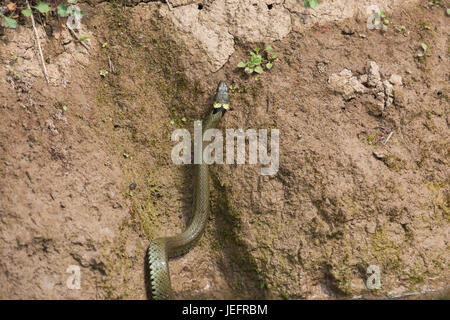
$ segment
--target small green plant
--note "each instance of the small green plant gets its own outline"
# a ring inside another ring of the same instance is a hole
[[[262,53],[265,53],[265,58],[260,52],[260,48],[255,48],[255,50],[250,52],[251,56],[249,60],[239,62],[237,66],[239,68],[243,68],[247,74],[257,73],[258,75],[264,72],[263,65],[268,71],[273,67],[273,61],[278,57],[274,54],[268,53],[273,49],[271,46],[267,46]],[[260,77],[256,76],[255,80],[258,80]]]
[[[373,23],[376,27],[377,26],[381,24],[382,31],[386,32],[388,29],[388,25],[390,24],[390,20],[387,17],[385,12],[384,11],[380,11],[379,19],[377,16],[375,19]]]
[[[187,118],[184,116],[180,119],[171,119],[169,123],[172,125],[176,124],[179,125],[183,125],[183,123],[187,122]]]
[[[36,5],[29,8],[27,7],[18,7],[15,3],[11,2],[6,7],[8,12],[7,14],[0,12],[0,25],[4,27],[16,29],[17,25],[17,19],[19,15],[18,9],[24,17],[30,17],[33,13],[32,9],[34,9],[45,17],[50,16],[51,12],[55,11],[58,16],[63,17],[75,16],[81,19],[83,14],[77,7],[72,5],[76,4],[77,0],[60,0],[58,5],[54,8],[46,2],[40,2]]]
[[[104,69],[101,69],[99,73],[101,77],[106,77],[106,76],[108,73],[108,71]]]
[[[421,43],[421,48],[423,52],[419,52],[417,55],[418,58],[424,58],[422,57],[426,56],[428,57],[432,55],[428,52],[428,45],[425,43]]]
[[[318,0],[304,0],[304,3],[306,7],[314,8],[318,6]]]
[[[236,93],[244,93],[248,91],[248,88],[246,87],[236,87],[232,85],[230,85],[229,88],[231,91],[231,92]]]
[[[64,97],[61,101],[62,109],[63,111],[67,111],[68,108],[66,99]]]
[[[432,30],[432,25],[429,23],[427,23],[423,21],[421,21],[420,23],[419,21],[418,27],[419,25],[422,29],[430,31],[428,30]]]
[[[21,72],[15,72],[15,70],[11,67],[10,66],[8,70],[9,72],[14,78],[19,79],[20,79],[22,75]]]
[[[16,4],[14,3],[9,3],[6,7],[5,13],[6,13],[6,9],[9,13],[10,14],[6,15],[1,11],[0,12],[0,25],[4,27],[11,28],[16,28],[17,24],[16,20],[13,18],[14,12],[17,8]]]
[[[434,6],[439,7],[440,5],[440,0],[432,0],[434,1],[430,1],[429,0],[428,5],[432,7]]]
[[[401,26],[398,26],[395,28],[397,32],[401,33],[402,32],[406,30],[406,27],[403,25],[399,25]]]

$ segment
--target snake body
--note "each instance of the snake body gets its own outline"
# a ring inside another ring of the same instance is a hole
[[[173,293],[170,278],[168,259],[185,254],[196,244],[201,237],[205,228],[210,212],[209,172],[207,164],[203,162],[200,164],[196,164],[194,175],[193,210],[193,215],[189,224],[184,232],[175,236],[159,238],[152,240],[147,250],[149,271],[151,286],[152,298],[158,300],[173,299]],[[204,120],[202,125],[203,133],[208,129],[215,128],[229,107],[229,97],[228,88],[225,82],[221,81],[218,86],[215,96],[212,110]]]

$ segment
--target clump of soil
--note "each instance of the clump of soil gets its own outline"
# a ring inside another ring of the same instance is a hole
[[[85,14],[79,35],[90,35],[87,50],[65,29],[58,39],[46,34],[39,24],[38,28],[51,84],[45,82],[36,49],[33,30],[26,21],[15,30],[5,30],[0,38],[0,195],[0,298],[63,299],[147,298],[144,253],[151,238],[182,232],[191,214],[192,166],[175,166],[170,159],[172,130],[179,128],[193,129],[193,123],[208,111],[217,82],[224,79],[232,86],[231,109],[224,118],[220,128],[276,128],[280,130],[280,169],[274,176],[260,176],[261,165],[212,165],[212,216],[202,240],[189,254],[170,262],[172,283],[178,298],[272,298],[276,299],[370,297],[397,297],[412,293],[442,289],[448,285],[449,165],[448,19],[443,8],[431,8],[413,1],[403,8],[386,10],[391,22],[386,32],[367,30],[364,10],[357,6],[321,21],[319,11],[305,10],[290,2],[239,10],[239,0],[222,9],[220,1],[188,2],[150,3],[128,2],[126,7],[116,2],[80,3]],[[278,59],[256,80],[235,66],[248,58],[248,51],[271,45]],[[282,24],[282,28],[250,30],[257,19],[239,24],[255,12]],[[380,267],[381,289],[369,290],[366,284],[370,264]],[[68,267],[74,265],[81,268],[81,289],[70,289]],[[220,24],[210,17],[221,10],[229,10]],[[344,1],[335,1],[333,5],[340,7]],[[424,55],[422,42],[428,45]]]

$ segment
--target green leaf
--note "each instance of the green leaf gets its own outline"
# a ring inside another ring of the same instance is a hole
[[[381,21],[379,19],[375,19],[373,23],[373,25],[379,25]]]
[[[9,28],[16,28],[17,26],[17,21],[15,19],[7,17],[3,15],[0,16],[3,18],[2,26],[3,25]]]
[[[64,111],[67,111],[68,108],[67,105],[63,105],[62,108]]]
[[[265,49],[265,51],[269,51],[274,49],[270,46],[267,46]]]
[[[181,121],[186,122],[187,121],[186,117],[182,117]]]
[[[242,68],[244,68],[248,65],[244,62],[242,61],[238,63],[237,67]]]
[[[311,0],[310,2],[309,0],[310,7],[313,8],[317,7],[318,5],[318,0]]]
[[[269,69],[271,69],[273,65],[272,66],[272,62],[271,64],[270,62],[266,64],[266,68]]]
[[[256,66],[257,65],[261,64],[262,60],[262,57],[260,55],[256,55],[254,58],[253,60],[252,58],[252,64],[253,62]]]
[[[447,8],[446,12],[448,13],[446,14],[450,16],[450,8]]]
[[[81,36],[79,39],[80,42],[84,41],[90,38],[90,36]]]
[[[30,9],[25,9],[21,10],[22,15],[26,17],[28,17],[32,15],[32,10]]]
[[[264,72],[261,66],[260,67],[259,65],[255,67],[254,71],[259,74],[263,73]]]
[[[251,68],[247,67],[243,70],[246,72],[250,74],[253,73],[254,70]]]
[[[67,17],[69,15],[68,10],[67,12],[68,6],[66,5],[62,4],[57,6],[57,12],[59,16],[63,17]]]
[[[387,17],[386,16],[385,12],[383,11],[380,12],[380,17],[383,18]]]
[[[278,58],[277,57],[277,55],[273,54],[272,54],[271,58],[274,59]]]
[[[36,9],[41,13],[44,14],[50,11],[51,9],[51,7],[46,3],[41,2],[35,6],[33,7]]]
[[[427,44],[423,43],[422,42],[421,46],[424,51],[427,51],[428,47]]]

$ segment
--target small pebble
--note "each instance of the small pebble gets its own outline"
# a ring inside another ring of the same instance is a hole
[[[374,151],[373,154],[374,155],[376,159],[382,160],[386,158],[386,154],[385,154],[381,152]]]
[[[133,184],[130,184],[129,188],[130,190],[134,190],[137,186],[137,184],[135,183],[131,183]]]
[[[392,74],[389,80],[389,81],[391,84],[401,86],[402,84],[402,78],[401,76],[396,74]]]

